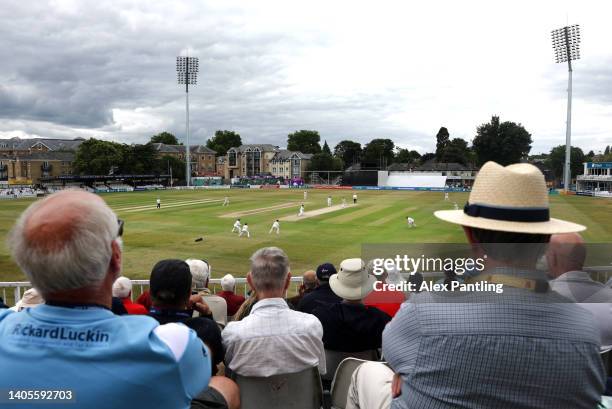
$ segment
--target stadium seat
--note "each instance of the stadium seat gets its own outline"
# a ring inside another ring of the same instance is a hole
[[[379,355],[377,350],[369,350],[357,352],[345,352],[329,350],[325,349],[326,365],[326,374],[321,376],[324,381],[331,382],[340,363],[344,361],[347,358],[355,358],[366,361],[375,361],[379,360]]]
[[[240,389],[241,409],[320,409],[322,404],[322,388],[318,368],[314,367],[296,373],[276,375],[269,377],[245,377],[233,373],[231,377],[238,385]]]
[[[345,409],[347,402],[347,397],[353,373],[362,363],[367,362],[367,360],[349,357],[344,359],[338,366],[334,374],[333,381],[331,387],[331,409]]]

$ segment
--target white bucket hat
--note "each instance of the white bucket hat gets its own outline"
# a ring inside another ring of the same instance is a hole
[[[489,230],[531,234],[557,234],[583,231],[587,228],[582,225],[557,219],[551,218],[549,214],[548,190],[546,186],[544,176],[537,167],[529,164],[513,164],[505,167],[490,161],[483,165],[475,180],[469,199],[463,210],[444,210],[434,212],[435,217],[448,222],[465,226]]]
[[[353,258],[342,261],[339,272],[331,276],[329,280],[330,287],[334,293],[343,299],[350,300],[358,300],[362,299],[372,291],[376,278],[372,275],[368,274],[362,259],[358,258]]]

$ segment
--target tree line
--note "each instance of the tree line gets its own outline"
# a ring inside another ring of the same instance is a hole
[[[447,127],[441,127],[435,136],[436,145],[435,152],[420,153],[413,149],[398,147],[390,138],[375,138],[364,144],[350,140],[343,140],[336,144],[332,150],[326,140],[321,147],[321,138],[317,130],[299,130],[287,135],[287,149],[313,155],[308,170],[331,171],[340,171],[358,163],[364,167],[384,169],[394,163],[404,163],[415,167],[431,160],[438,162],[453,162],[468,166],[478,167],[490,160],[506,165],[528,159],[542,161],[558,178],[562,177],[565,149],[564,145],[556,146],[547,154],[529,156],[532,143],[531,134],[519,123],[508,121],[502,122],[498,116],[492,116],[490,121],[479,126],[471,143],[461,138],[452,138]],[[151,136],[149,143],[142,145],[130,145],[93,139],[83,142],[77,151],[74,167],[78,173],[85,174],[105,175],[111,173],[120,174],[148,174],[167,173],[171,167],[174,177],[184,178],[185,166],[184,162],[172,156],[157,157],[153,143],[180,145],[177,137],[167,131]],[[224,156],[230,148],[242,145],[242,138],[237,132],[226,130],[217,130],[213,136],[206,141],[206,146],[216,151],[217,156]],[[584,161],[612,161],[611,147],[607,146],[602,155],[595,155],[592,151],[585,155],[579,147],[572,147],[571,156],[572,177],[579,173]]]

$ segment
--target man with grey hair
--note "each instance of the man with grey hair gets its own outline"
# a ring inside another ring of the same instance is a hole
[[[239,321],[229,323],[222,333],[224,345],[226,349],[226,366],[233,372],[243,376],[266,377],[279,374],[299,372],[310,367],[318,366],[321,373],[325,373],[325,355],[322,341],[323,329],[318,319],[312,315],[291,310],[284,299],[291,277],[288,258],[281,249],[273,247],[259,249],[251,258],[251,269],[247,276],[247,280],[251,288],[256,292],[258,301],[252,308],[250,315]]]
[[[189,408],[192,399],[209,385],[211,370],[210,353],[193,331],[180,324],[159,325],[154,319],[144,316],[116,316],[110,311],[113,282],[120,276],[122,256],[121,237],[124,225],[99,196],[82,191],[68,190],[50,196],[31,205],[17,221],[9,236],[8,243],[15,261],[46,300],[46,304],[22,313],[0,312],[0,367],[4,376],[0,381],[4,388],[12,385],[21,388],[65,391],[65,396],[75,408],[99,407],[103,398],[103,407],[130,408],[136,402],[145,407],[168,408]],[[33,402],[21,402],[27,406]]]

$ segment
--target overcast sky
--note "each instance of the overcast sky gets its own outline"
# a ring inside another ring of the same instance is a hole
[[[240,132],[244,142],[286,145],[286,134],[299,129],[316,129],[332,148],[342,138],[365,142],[373,138],[392,138],[398,145],[423,152],[433,150],[438,127],[446,126],[452,136],[472,140],[478,125],[488,121],[492,115],[523,124],[533,137],[532,153],[540,153],[565,142],[567,65],[554,63],[549,31],[571,23],[582,25],[582,59],[574,63],[573,144],[596,152],[612,142],[612,1],[401,1],[176,1],[87,1],[2,0],[0,10],[0,136],[91,137],[127,142],[146,142],[152,134],[168,129],[182,140],[185,134],[185,89],[176,84],[175,57],[188,49],[190,55],[200,57],[199,82],[190,92],[192,143],[204,143],[217,128]]]

